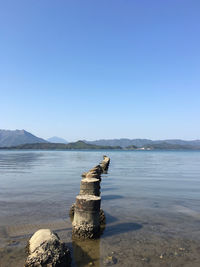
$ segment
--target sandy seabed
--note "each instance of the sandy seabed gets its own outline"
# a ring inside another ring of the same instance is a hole
[[[195,267],[200,266],[200,241],[199,218],[192,218],[183,214],[179,214],[175,218],[160,216],[156,215],[152,217],[147,216],[142,218],[141,216],[117,218],[112,216],[107,211],[107,224],[103,234],[100,239],[88,241],[75,241],[71,239],[71,223],[69,219],[66,219],[39,224],[30,225],[10,225],[1,230],[0,267],[19,267],[23,266],[26,257],[25,248],[27,242],[33,232],[40,228],[50,228],[56,231],[62,240],[67,243],[70,249],[72,257],[72,266],[82,267],[91,266],[118,266],[135,267],[150,266],[154,267],[161,266],[177,267],[180,266]]]

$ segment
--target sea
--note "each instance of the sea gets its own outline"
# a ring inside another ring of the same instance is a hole
[[[119,151],[115,150],[107,151],[59,151],[29,150],[24,151],[0,150],[0,267],[16,267],[23,266],[27,256],[25,247],[32,234],[39,229],[49,228],[56,232],[62,241],[67,243],[71,253],[72,267],[101,266],[131,267],[160,266],[185,266],[200,267],[200,151]],[[101,188],[101,207],[104,211],[106,216],[106,225],[100,238],[96,240],[80,241],[72,240],[72,227],[71,220],[68,214],[71,207],[80,191],[81,174],[96,166],[103,158],[103,154],[111,158],[109,169],[107,174],[102,175]]]

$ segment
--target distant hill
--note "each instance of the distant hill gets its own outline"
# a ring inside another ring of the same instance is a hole
[[[24,130],[17,130],[13,131],[9,130],[0,130],[0,148],[4,148],[23,149],[114,149],[137,150],[153,150],[160,149],[164,150],[181,149],[200,149],[200,140],[196,140],[188,141],[177,139],[160,140],[140,139],[129,139],[125,138],[119,139],[104,139],[93,141],[78,141],[73,143],[69,143],[64,139],[57,137],[53,137],[48,139],[48,141],[37,137],[30,133]]]
[[[88,144],[82,141],[79,141],[75,142],[66,144],[58,143],[42,143],[24,144],[16,146],[8,147],[0,147],[0,149],[10,149],[23,150],[27,149],[38,150],[103,150],[154,150],[200,150],[200,146],[183,145],[175,144],[169,144],[166,142],[164,142],[156,144],[146,145],[140,148],[137,147],[133,145],[123,148],[119,146],[103,146]]]
[[[24,144],[16,146],[9,147],[6,149],[31,149],[52,150],[71,150],[75,149],[80,150],[89,150],[94,149],[98,150],[103,149],[107,150],[114,149],[121,149],[121,147],[100,146],[95,145],[87,144],[82,141],[77,141],[77,142],[65,144],[57,143],[42,143]]]
[[[134,146],[138,147],[139,148],[147,146],[151,146],[156,145],[163,144],[163,143],[171,145],[178,145],[182,146],[200,148],[200,140],[196,140],[188,141],[177,139],[160,140],[140,139],[128,139],[125,138],[121,139],[102,139],[94,141],[83,141],[89,144],[101,145],[108,146],[119,146],[123,148]]]
[[[131,150],[136,150],[137,148],[137,147],[133,145],[129,145],[131,146],[128,146],[122,149]]]
[[[41,138],[39,138],[28,132],[24,130],[13,130],[15,131],[9,130],[0,130],[0,147],[7,147],[16,146],[21,144],[34,143],[47,143],[47,141]]]
[[[55,136],[54,137],[48,138],[47,141],[51,143],[58,143],[67,144],[68,143],[65,139]]]
[[[123,148],[130,146],[132,146],[141,147],[145,145],[153,143],[152,142],[152,140],[146,139],[129,139],[124,138],[120,139],[102,139],[94,141],[90,141],[82,140],[85,142],[89,144],[101,145],[110,146],[119,146]]]
[[[148,145],[146,145],[145,144],[144,149],[149,150],[199,150],[200,148],[200,146],[196,146],[188,144],[177,144],[175,143],[173,144],[165,142],[162,142],[160,143]]]

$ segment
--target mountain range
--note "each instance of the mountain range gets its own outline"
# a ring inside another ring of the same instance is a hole
[[[99,150],[103,149],[106,150],[121,149],[121,147],[107,146],[100,146],[96,145],[88,144],[82,141],[79,141],[75,142],[66,144],[60,143],[43,143],[25,144],[19,145],[17,146],[7,147],[7,149],[17,149],[27,150],[31,149],[36,150],[36,149],[43,150]],[[1,147],[0,149],[2,149]]]
[[[161,140],[141,139],[129,139],[123,138],[121,139],[102,139],[94,141],[90,141],[84,140],[83,141],[89,144],[99,145],[110,146],[119,146],[123,148],[131,146],[135,146],[139,148],[149,146],[149,147],[152,146],[156,145],[156,146],[160,145],[164,143],[165,144],[176,145],[185,146],[200,147],[200,140],[195,140],[189,141],[178,139],[171,139]]]
[[[9,130],[0,130],[0,147],[13,147],[21,149],[31,148],[40,149],[40,148],[45,149],[102,149],[100,148],[109,149],[124,149],[128,150],[141,149],[146,149],[150,150],[155,149],[200,149],[200,140],[195,140],[189,141],[178,139],[157,140],[145,139],[129,139],[125,138],[119,139],[103,139],[94,141],[90,141],[84,140],[72,143],[68,143],[65,139],[58,137],[53,137],[45,140],[34,135],[24,130],[17,130],[13,131]],[[40,145],[33,145],[35,144],[42,144]]]
[[[24,130],[13,130],[15,131],[9,130],[0,130],[0,147],[8,147],[15,146],[28,143],[47,143],[47,141],[32,134]]]
[[[58,143],[67,144],[68,143],[65,139],[55,136],[54,137],[48,138],[47,141],[51,143]]]

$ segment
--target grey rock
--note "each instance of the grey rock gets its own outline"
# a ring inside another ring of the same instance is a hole
[[[34,233],[34,234],[31,238],[28,243],[28,256],[25,263],[25,267],[69,267],[71,262],[71,259],[69,250],[66,245],[62,242],[60,240],[58,236],[49,229],[41,229]]]

